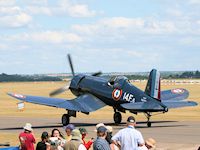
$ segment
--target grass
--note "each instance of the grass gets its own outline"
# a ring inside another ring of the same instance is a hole
[[[1,83],[0,90],[0,117],[26,117],[49,118],[60,118],[66,111],[63,109],[52,108],[50,107],[38,105],[27,103],[25,103],[25,111],[21,112],[17,109],[17,105],[16,105],[18,101],[12,98],[5,93],[11,92],[28,95],[48,96],[50,91],[56,89],[65,85],[65,82],[18,82],[14,82],[12,83]],[[188,107],[177,109],[172,109],[167,114],[154,116],[153,115],[152,120],[165,120],[188,121],[200,121],[200,105],[194,107]],[[200,93],[199,95],[200,88],[200,84],[181,84],[177,85],[164,85],[160,88],[163,90],[165,89],[180,88],[180,87],[188,89],[190,92],[189,100],[193,100],[200,103]],[[84,118],[107,119],[113,119],[113,109],[110,107],[105,107],[88,115],[90,116],[84,114],[78,113],[78,118],[84,119]],[[7,133],[0,131],[0,138],[1,144],[9,140],[12,145],[18,145],[18,133]],[[69,90],[67,92],[59,95],[58,98],[64,98],[71,99],[75,97],[73,95]],[[133,83],[138,87],[143,90],[145,89],[146,83],[143,82],[139,83]],[[147,121],[143,114],[140,114],[135,117],[139,121]],[[131,113],[122,114],[125,119]],[[40,135],[36,134],[37,139],[39,140]]]

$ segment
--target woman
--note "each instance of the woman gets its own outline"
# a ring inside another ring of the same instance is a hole
[[[53,129],[52,131],[51,138],[50,136],[51,149],[56,150],[63,150],[64,144],[66,143],[66,139],[65,141],[63,134],[57,129]]]

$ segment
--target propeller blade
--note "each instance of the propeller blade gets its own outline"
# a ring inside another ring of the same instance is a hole
[[[55,90],[48,95],[53,96],[54,96],[64,92],[68,90],[69,89],[69,85],[65,85],[65,86],[56,90]]]
[[[74,70],[71,58],[70,54],[67,55],[70,66],[71,70],[73,76],[75,76]]]
[[[93,73],[92,76],[98,76],[102,74],[102,72],[100,70],[99,72]]]

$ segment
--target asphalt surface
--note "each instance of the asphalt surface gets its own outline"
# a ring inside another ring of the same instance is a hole
[[[157,149],[173,149],[171,150],[180,149],[192,149],[196,150],[200,144],[200,121],[189,121],[191,122],[183,121],[178,121],[170,120],[168,121],[152,121],[152,127],[148,128],[146,125],[146,122],[137,122],[137,129],[141,131],[145,139],[151,137],[157,140]],[[40,135],[43,131],[47,131],[50,133],[53,128],[57,128],[64,132],[63,128],[60,122],[60,118],[36,118],[16,117],[0,117],[0,137],[2,133],[18,133],[22,131],[22,127],[28,122],[32,123],[34,131],[34,133]],[[92,118],[85,119],[77,118],[72,118],[71,121],[76,127],[85,127],[88,131],[88,137],[96,137],[96,133],[94,131],[96,123],[102,122],[113,127],[113,133],[115,133],[126,126],[125,122],[119,125],[115,125],[112,120],[99,120]]]

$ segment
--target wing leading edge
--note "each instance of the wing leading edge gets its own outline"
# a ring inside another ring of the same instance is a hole
[[[90,94],[85,94],[78,97],[74,99],[70,100],[63,99],[57,98],[44,97],[36,96],[23,95],[19,94],[9,93],[7,94],[13,97],[22,101],[28,102],[41,105],[49,106],[53,107],[62,108],[69,110],[79,111],[84,112],[91,112],[99,109],[105,106],[106,106],[106,104],[96,97]]]

